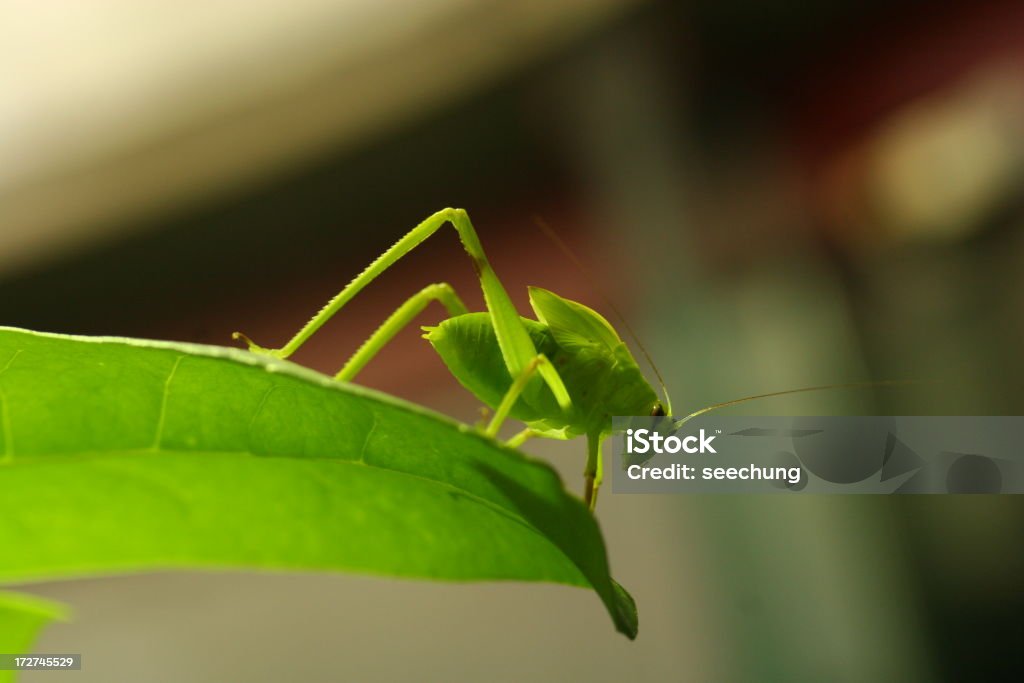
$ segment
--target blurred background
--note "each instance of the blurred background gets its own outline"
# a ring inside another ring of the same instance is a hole
[[[1024,319],[1024,4],[1008,1],[758,3],[745,1],[513,0],[222,0],[211,4],[89,0],[0,6],[0,324],[67,333],[123,335],[223,344],[240,328],[265,345],[279,345],[364,265],[425,216],[446,205],[468,208],[497,271],[525,313],[527,285],[540,285],[608,312],[605,295],[621,309],[662,369],[679,412],[751,394],[835,382],[911,378],[930,382],[906,387],[793,396],[743,406],[747,414],[1022,414]],[[953,681],[1010,679],[1024,670],[1024,504],[1015,496],[791,497],[617,496],[605,491],[598,510],[615,575],[639,601],[642,634],[634,644],[615,634],[594,595],[565,587],[509,584],[439,585],[348,576],[223,573],[162,574],[46,584],[32,590],[73,604],[77,620],[48,629],[37,650],[84,653],[82,672],[38,673],[26,680],[134,681],[427,680]],[[440,233],[375,283],[304,348],[296,361],[332,373],[391,310],[427,283],[447,280],[476,308],[479,288],[453,233]],[[472,423],[479,408],[412,328],[366,370],[360,381]],[[581,443],[530,443],[526,450],[551,460],[574,491],[580,486]],[[536,227],[537,215],[554,227],[588,266],[586,277]]]

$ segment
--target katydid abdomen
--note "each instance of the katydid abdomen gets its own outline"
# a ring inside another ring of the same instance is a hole
[[[526,318],[521,318],[538,352],[547,357],[558,371],[572,400],[572,408],[563,412],[546,386],[538,381],[535,392],[524,392],[512,407],[510,416],[540,431],[564,431],[565,437],[610,433],[612,415],[641,415],[650,413],[658,398],[643,378],[624,344],[606,347],[562,347],[548,325]],[[513,380],[503,360],[489,313],[479,312],[450,318],[433,327],[426,328],[425,338],[431,343],[460,384],[491,408],[496,408],[509,391]]]

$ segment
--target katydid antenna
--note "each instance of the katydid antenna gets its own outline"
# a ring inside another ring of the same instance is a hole
[[[673,429],[677,429],[689,420],[706,413],[722,408],[764,398],[776,397],[785,395],[834,389],[850,389],[889,386],[898,386],[920,384],[919,380],[908,380],[889,380],[849,383],[843,383],[810,387],[767,393],[745,397],[711,405],[700,409],[674,422]]]
[[[654,372],[660,386],[665,402],[665,411],[667,415],[672,415],[671,402],[665,381],[649,353],[629,323],[602,288],[598,286],[595,279],[586,267],[550,225],[539,215],[534,214],[533,221],[582,274],[607,307],[616,317],[640,351],[645,360]]]

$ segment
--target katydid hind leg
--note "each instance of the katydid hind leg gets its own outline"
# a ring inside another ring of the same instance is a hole
[[[448,208],[433,214],[414,228],[374,261],[325,306],[280,349],[267,349],[256,344],[243,334],[235,332],[234,338],[244,340],[250,351],[287,359],[331,318],[364,288],[396,262],[449,222],[457,232],[464,248],[470,257],[479,278],[485,301],[506,366],[511,376],[518,376],[537,355],[537,351],[519,316],[518,312],[491,266],[465,210]],[[538,368],[538,373],[551,390],[562,409],[568,409],[572,404],[563,382],[554,367],[548,364]]]

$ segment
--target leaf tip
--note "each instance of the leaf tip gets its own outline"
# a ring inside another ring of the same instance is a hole
[[[635,640],[638,634],[638,613],[635,601],[626,589],[613,579],[610,580],[614,591],[614,610],[612,616],[618,631],[622,633],[631,640]]]

